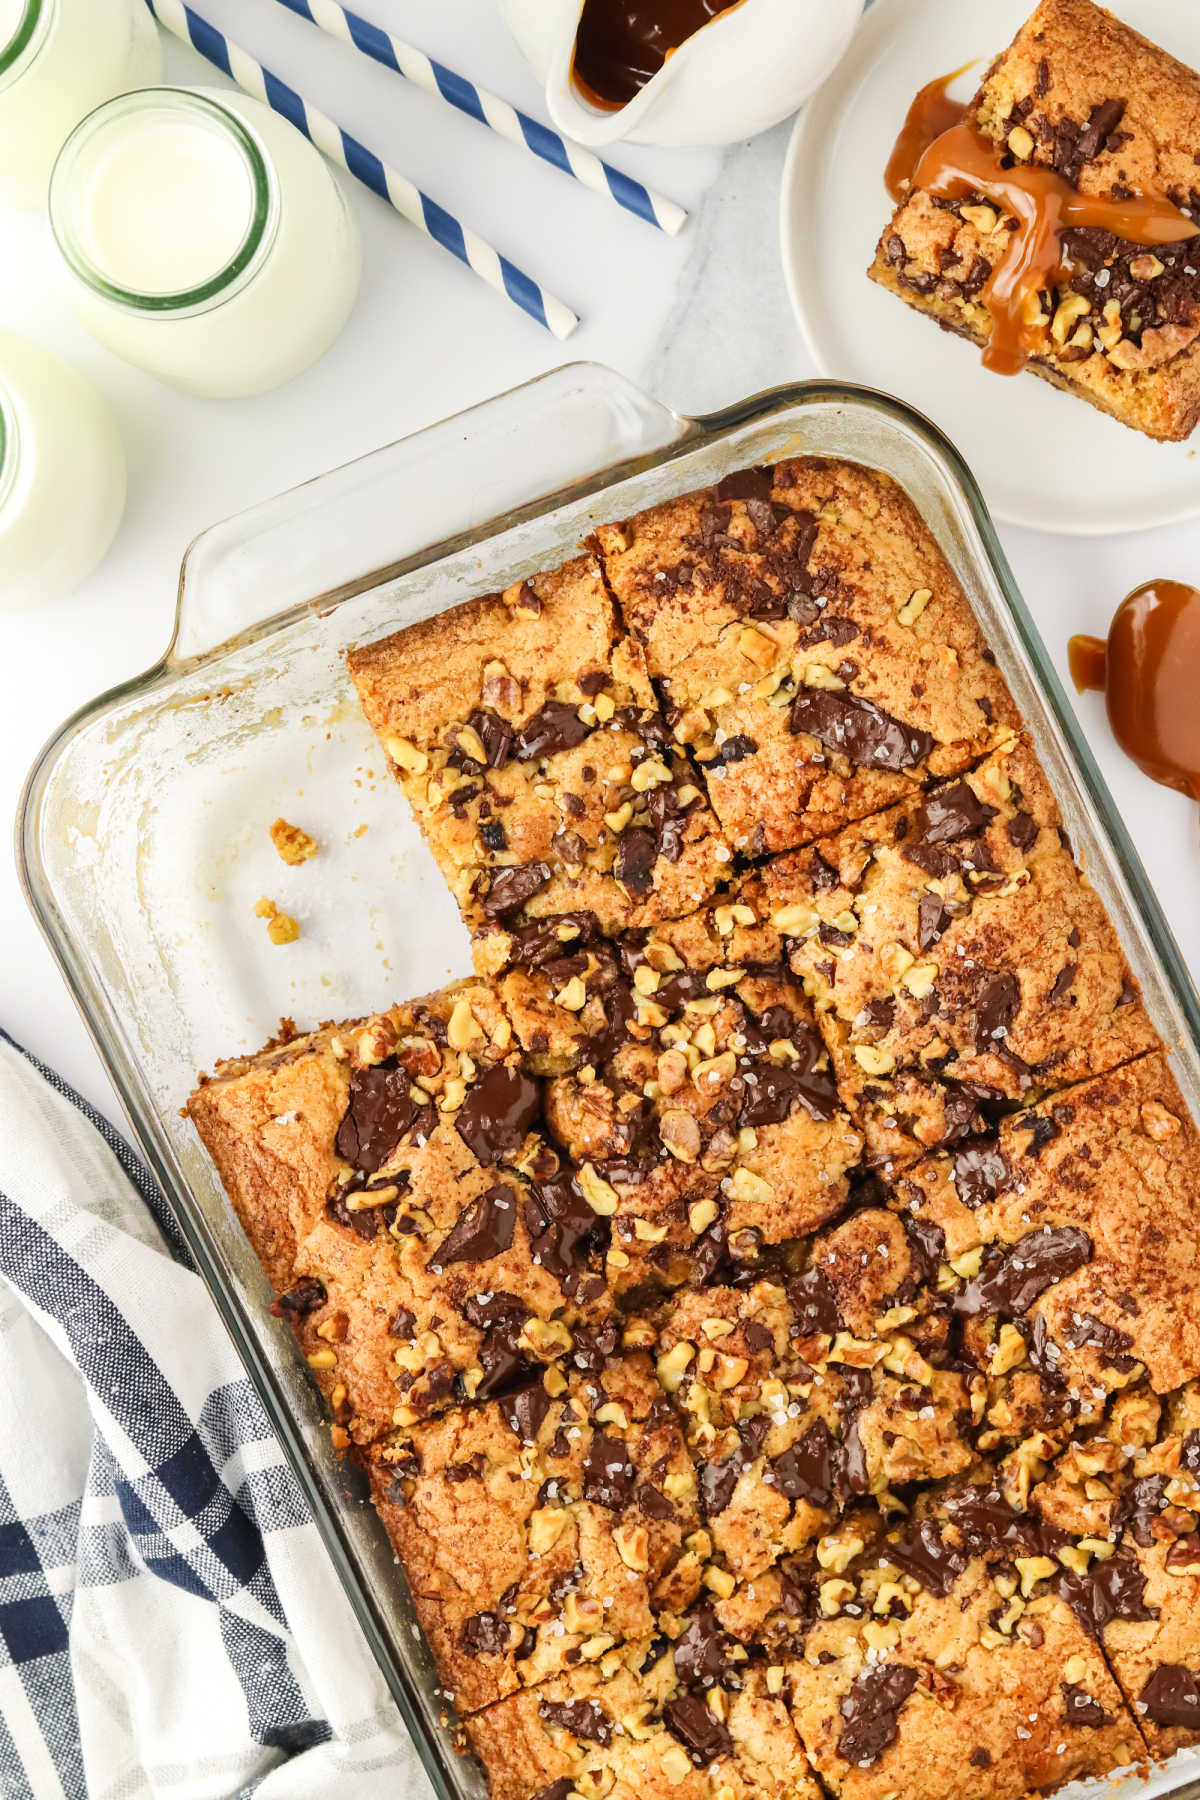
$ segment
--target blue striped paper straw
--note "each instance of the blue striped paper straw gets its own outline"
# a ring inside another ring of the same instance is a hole
[[[381,197],[419,230],[472,269],[474,273],[561,340],[569,336],[579,324],[578,316],[563,302],[555,297],[336,123],[254,59],[181,0],[145,0],[151,12],[168,31],[189,44],[253,98],[261,100],[299,129],[321,152]]]
[[[573,177],[590,190],[606,195],[625,209],[672,236],[678,233],[689,216],[684,208],[602,161],[599,157],[424,54],[416,48],[371,23],[338,0],[279,0],[280,4],[436,96],[494,130],[499,135]]]

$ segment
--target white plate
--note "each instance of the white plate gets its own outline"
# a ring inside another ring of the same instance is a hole
[[[1159,526],[1200,514],[1200,454],[1187,444],[1156,444],[1030,375],[1007,379],[984,371],[977,348],[938,329],[866,278],[889,208],[882,171],[913,94],[931,79],[978,57],[982,63],[953,90],[968,98],[988,61],[1010,41],[1031,10],[1032,0],[876,0],[838,69],[797,119],[782,178],[781,219],[784,273],[793,307],[821,373],[890,392],[917,407],[946,431],[972,466],[994,514],[1002,520],[1060,533],[1101,534]],[[1136,28],[1193,67],[1200,67],[1200,5],[1193,0],[1116,0]]]

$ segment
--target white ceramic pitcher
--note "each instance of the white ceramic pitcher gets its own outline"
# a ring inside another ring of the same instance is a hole
[[[572,79],[572,59],[583,0],[499,0],[503,15],[545,87],[547,109],[560,132],[586,145],[601,146],[623,139],[663,146],[726,144],[757,134],[792,113],[826,79],[846,49],[862,11],[864,0],[745,0],[713,18],[669,56],[663,68],[630,102],[615,111],[598,108],[583,98]]]

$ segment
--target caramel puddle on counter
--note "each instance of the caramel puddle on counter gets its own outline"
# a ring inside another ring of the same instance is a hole
[[[615,111],[628,103],[661,69],[670,55],[714,18],[740,4],[742,0],[585,0],[576,38],[573,77],[585,99],[602,108]]]
[[[1200,800],[1200,590],[1169,580],[1156,580],[1137,588],[1122,602],[1113,619],[1107,641],[1088,635],[1072,636],[1068,646],[1070,673],[1078,691],[1103,691],[1113,733],[1122,750],[1154,781]]]

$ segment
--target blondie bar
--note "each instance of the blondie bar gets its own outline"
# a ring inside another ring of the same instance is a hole
[[[966,121],[1012,165],[1051,170],[1082,194],[1116,200],[1161,195],[1182,209],[1179,242],[1148,247],[1096,226],[1079,226],[1062,233],[1063,269],[1049,290],[1033,296],[1022,326],[1034,373],[1153,438],[1187,439],[1200,416],[1200,249],[1188,234],[1200,216],[1200,77],[1091,0],[1043,0],[1009,47],[992,65],[968,110]],[[982,345],[988,343],[993,323],[981,292],[1009,244],[1016,222],[994,195],[974,194],[952,202],[917,187],[902,200],[879,242],[870,277],[944,327]]]

